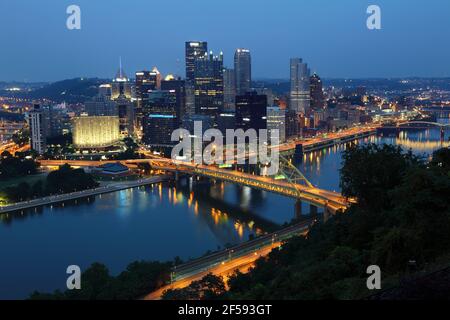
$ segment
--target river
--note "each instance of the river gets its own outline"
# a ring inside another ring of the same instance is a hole
[[[295,217],[295,201],[281,196],[225,183],[194,182],[190,180],[178,185],[162,184],[125,190],[65,204],[64,206],[48,206],[18,214],[0,215],[0,299],[25,298],[34,290],[47,291],[64,288],[67,276],[65,272],[68,265],[77,264],[83,270],[94,262],[101,262],[108,266],[112,274],[117,274],[131,262],[137,260],[171,260],[177,256],[186,259],[200,256],[209,251],[248,240],[249,236],[273,230]],[[305,155],[299,168],[312,183],[320,188],[339,191],[339,169],[341,165],[341,155],[346,146],[339,145]],[[356,142],[363,143],[367,142],[401,144],[407,149],[412,148],[416,154],[427,156],[434,150],[450,144],[440,142],[439,129],[402,131],[398,137],[373,136]],[[304,203],[302,211],[306,216],[309,212],[309,206]]]

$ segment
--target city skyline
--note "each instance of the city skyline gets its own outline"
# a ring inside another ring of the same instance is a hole
[[[190,5],[174,0],[172,6],[141,3],[137,1],[109,6],[80,0],[78,4],[82,13],[82,30],[68,30],[65,26],[67,1],[51,5],[45,1],[38,4],[21,1],[0,5],[1,11],[11,13],[1,19],[0,26],[8,45],[0,61],[1,81],[55,81],[68,78],[87,77],[111,78],[111,66],[116,66],[118,57],[122,56],[125,68],[129,74],[136,70],[148,69],[156,65],[163,74],[173,73],[184,77],[184,41],[196,40],[207,41],[211,50],[224,53],[224,66],[232,68],[234,51],[241,47],[248,48],[252,53],[252,75],[254,79],[270,78],[286,80],[289,76],[288,60],[292,57],[301,57],[312,66],[311,70],[326,78],[442,77],[450,76],[450,66],[446,59],[450,54],[450,45],[443,43],[436,47],[434,39],[444,38],[450,23],[445,17],[445,8],[450,4],[436,1],[427,2],[420,0],[414,1],[414,6],[384,1],[376,1],[382,11],[382,30],[369,30],[366,26],[368,1],[351,1],[345,8],[333,3],[321,8],[321,0],[314,4],[286,2],[284,7],[268,1],[257,7],[253,1],[241,6],[232,1],[222,8],[220,15],[199,0]],[[199,21],[191,21],[189,17],[194,16],[201,7],[204,14]],[[147,28],[141,21],[148,18],[153,19],[154,28]],[[421,45],[414,45],[408,36],[413,32]],[[135,34],[142,41],[136,51]],[[277,43],[279,36],[291,40]],[[255,28],[257,24],[265,27],[261,37],[261,28]],[[27,14],[27,19],[20,19],[20,14]],[[119,41],[110,41],[110,34]],[[406,53],[410,59],[403,59]]]

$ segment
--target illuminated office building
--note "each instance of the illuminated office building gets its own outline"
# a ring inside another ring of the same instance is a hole
[[[132,93],[131,84],[123,69],[121,59],[119,69],[116,75],[116,76],[111,84],[111,100],[115,100],[119,98],[119,96],[125,97],[127,99],[131,99],[132,97]]]
[[[311,105],[311,109],[314,110],[319,110],[324,108],[324,101],[323,86],[321,78],[315,73],[310,77],[310,89]]]
[[[180,126],[183,119],[187,115],[186,104],[186,94],[185,81],[180,78],[176,78],[169,74],[161,83],[161,90],[166,91],[174,90],[176,97],[176,113]]]
[[[240,95],[236,96],[236,115],[235,113],[236,128],[240,128],[245,131],[249,129],[254,129],[258,132],[259,129],[267,129],[267,97],[264,95],[259,95],[255,92],[249,92],[244,95]]]
[[[274,131],[274,130],[278,130],[279,142],[283,144],[286,140],[286,110],[282,109],[278,107],[274,106],[275,107],[268,107],[267,110],[267,126],[269,137],[271,137]]]
[[[207,42],[201,41],[189,41],[185,43],[185,53],[186,75],[186,80],[189,82],[194,81],[195,71],[195,61],[198,57],[202,57],[208,52],[207,47]]]
[[[173,131],[179,127],[179,122],[177,116],[177,94],[176,90],[157,90],[150,92],[148,100],[144,106],[143,111],[143,142],[148,145],[154,147],[171,147],[178,142],[171,142],[171,135]]]
[[[73,118],[73,130],[72,128],[73,136],[73,142],[76,148],[83,149],[101,149],[113,146],[120,140],[119,129],[119,120],[118,116],[93,116],[81,115],[81,116]]]
[[[227,112],[234,112],[235,110],[236,85],[235,84],[235,74],[234,69],[230,69],[226,68],[225,67],[223,75],[224,81],[224,103],[223,110]]]
[[[307,64],[303,62],[301,58],[290,58],[290,99],[289,108],[297,113],[302,113],[304,114],[309,111],[310,107],[310,79],[309,72]]]
[[[135,86],[136,106],[135,111],[136,123],[139,128],[143,127],[142,126],[142,111],[144,100],[148,98],[148,94],[153,90],[156,90],[158,86],[158,74],[153,71],[142,70],[144,71],[139,71],[135,73]]]
[[[240,48],[235,51],[234,60],[235,79],[236,91],[237,95],[243,95],[251,90],[251,58],[250,51],[247,49]]]
[[[45,114],[43,110],[40,105],[36,103],[31,111],[28,112],[28,120],[30,128],[31,149],[36,151],[39,155],[46,151],[46,142],[48,129],[47,128],[48,125]]]
[[[214,56],[211,51],[210,54],[206,54],[202,57],[195,60],[194,91],[195,89],[195,113],[205,115],[215,118],[223,108],[224,89],[223,80],[223,55],[221,52],[219,56]]]

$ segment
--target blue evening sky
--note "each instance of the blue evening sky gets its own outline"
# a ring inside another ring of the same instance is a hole
[[[129,76],[139,69],[148,69],[156,65],[163,74],[172,73],[184,75],[184,41],[189,40],[207,40],[210,49],[224,52],[226,66],[231,66],[235,47],[248,47],[252,53],[253,78],[287,78],[289,74],[289,58],[297,56],[305,59],[313,70],[323,77],[385,77],[424,76],[431,77],[450,76],[450,1],[446,0],[224,0],[68,0],[0,0],[0,80],[35,81],[52,81],[80,76],[112,78],[115,74],[120,56]],[[366,27],[366,10],[369,4],[378,4],[382,11],[382,30],[369,31]],[[66,27],[66,7],[74,3],[81,7],[82,29],[70,31]]]

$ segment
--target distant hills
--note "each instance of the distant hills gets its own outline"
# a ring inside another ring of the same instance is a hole
[[[96,95],[100,84],[111,82],[107,79],[93,78],[75,78],[49,83],[36,83],[0,82],[0,95],[31,99],[49,99],[57,103],[65,102],[72,103],[82,103]],[[426,88],[450,91],[450,78],[411,78],[378,78],[356,79],[323,79],[324,86],[333,86],[339,88],[359,87],[361,86],[366,87],[368,91],[405,91],[420,88]],[[290,88],[290,84],[288,79],[259,79],[252,82],[253,87],[258,88],[264,87],[272,89],[275,94],[285,94],[289,92]],[[6,88],[17,87],[23,89],[20,91],[7,91]]]
[[[31,99],[49,99],[55,102],[60,103],[64,101],[70,103],[82,103],[94,96],[98,93],[98,86],[110,80],[95,78],[76,78],[74,79],[69,79],[42,85],[29,91],[8,92],[3,89],[2,94],[17,97]]]

